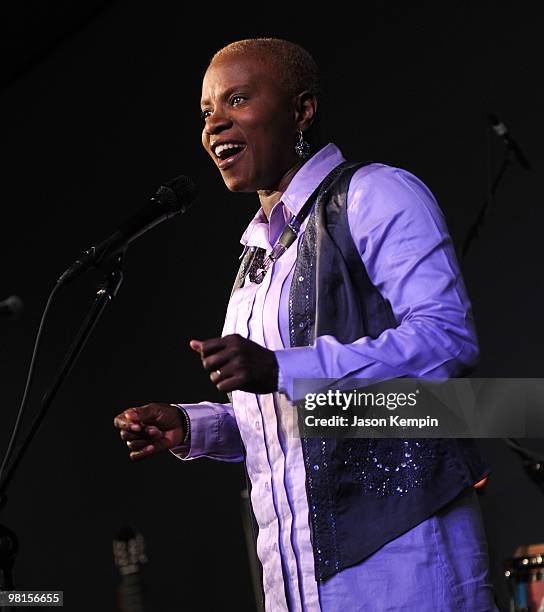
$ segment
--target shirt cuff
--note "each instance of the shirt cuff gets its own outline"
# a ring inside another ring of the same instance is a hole
[[[215,448],[217,444],[219,429],[219,417],[213,407],[200,404],[172,404],[181,410],[184,410],[188,417],[190,424],[190,437],[186,436],[186,441],[178,446],[171,448],[170,451],[180,459],[185,460],[195,459],[204,456],[208,448]]]
[[[299,389],[297,395],[294,386],[295,379],[311,379],[323,377],[319,362],[319,358],[315,347],[311,346],[305,347],[294,347],[287,349],[283,349],[274,351],[277,360],[279,372],[278,375],[278,391],[286,395],[289,401],[293,403],[304,398],[304,393]]]

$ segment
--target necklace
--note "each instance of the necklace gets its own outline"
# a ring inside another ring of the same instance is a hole
[[[250,247],[250,251],[253,255],[247,262],[243,261],[240,275],[241,285],[248,274],[250,282],[260,284],[273,263],[278,260],[295,241],[300,231],[301,225],[310,212],[315,203],[327,194],[327,190],[340,173],[347,162],[343,162],[332,170],[310,195],[297,215],[292,215],[290,219],[286,224],[279,238],[268,255],[263,247]]]

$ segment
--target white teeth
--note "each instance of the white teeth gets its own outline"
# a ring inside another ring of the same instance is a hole
[[[223,152],[228,149],[241,148],[245,147],[243,146],[245,145],[229,143],[219,144],[215,149],[215,156],[220,157],[222,153]]]

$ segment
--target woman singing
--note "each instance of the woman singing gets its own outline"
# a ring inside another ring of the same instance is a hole
[[[454,377],[466,375],[477,362],[478,350],[470,304],[443,216],[430,190],[410,172],[378,163],[348,163],[333,142],[320,147],[312,134],[318,108],[319,74],[312,57],[298,45],[283,40],[265,38],[234,42],[217,52],[204,75],[201,102],[203,144],[230,192],[256,192],[260,206],[241,238],[244,253],[228,306],[221,337],[190,342],[217,389],[229,393],[230,403],[151,404],[126,410],[114,419],[135,460],[168,449],[184,461],[207,457],[223,461],[244,461],[251,486],[251,505],[258,529],[257,550],[262,567],[262,582],[266,611],[332,611],[488,612],[495,609],[487,566],[487,551],[474,485],[488,473],[471,441],[450,439],[342,439],[296,436],[296,379],[310,379]],[[353,138],[359,141],[365,136],[357,131],[357,115],[363,112],[360,100],[352,99],[346,85],[346,119],[353,128]]]

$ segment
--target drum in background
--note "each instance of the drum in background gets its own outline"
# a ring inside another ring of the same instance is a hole
[[[505,576],[508,582],[510,594],[510,612],[544,612],[544,544],[534,544],[526,546],[521,546],[516,549],[512,558],[505,561]]]

